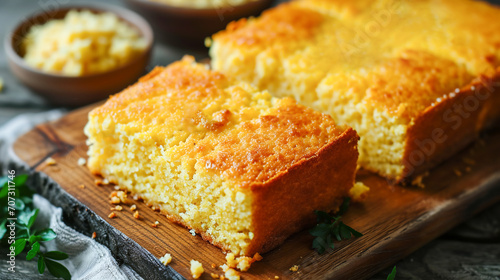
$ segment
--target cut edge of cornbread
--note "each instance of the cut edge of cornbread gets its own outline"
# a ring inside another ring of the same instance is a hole
[[[284,169],[274,172],[271,177],[252,181],[231,179],[212,169],[218,162],[207,160],[207,165],[194,162],[211,157],[196,158],[182,157],[190,150],[176,150],[180,145],[190,145],[192,139],[197,146],[206,143],[203,138],[196,140],[198,130],[182,141],[170,147],[166,144],[152,142],[146,128],[137,130],[141,120],[136,119],[128,123],[120,123],[130,106],[143,110],[148,116],[154,114],[146,101],[141,101],[141,95],[154,91],[156,95],[151,98],[162,112],[169,111],[160,106],[171,102],[162,103],[160,89],[155,84],[162,74],[160,69],[156,69],[138,82],[90,113],[85,132],[88,137],[89,151],[88,167],[93,174],[99,175],[140,197],[148,204],[158,209],[171,220],[196,231],[206,240],[219,247],[234,254],[250,256],[258,252],[263,253],[277,246],[293,233],[315,222],[313,210],[333,211],[338,208],[344,197],[348,197],[354,184],[357,158],[357,143],[359,139],[354,129],[343,127],[337,132],[333,130],[326,143],[319,146],[314,152],[304,155]],[[176,71],[180,75],[208,75],[208,83],[192,82],[190,78],[171,84],[172,90],[164,89],[164,99],[187,90],[199,94],[200,87],[208,85],[215,91],[208,90],[204,100],[225,96],[216,89],[227,84],[221,74],[209,72],[205,67],[195,64],[192,59],[185,59],[168,67],[164,71]],[[260,92],[252,93],[257,97],[255,105],[262,109],[257,118],[247,124],[257,125],[287,117],[287,108],[301,111],[303,115],[314,114],[331,122],[331,117],[319,113],[286,99],[278,100]],[[225,141],[222,137],[230,134],[230,128],[236,127],[231,121],[216,127],[209,126],[209,132]],[[288,139],[285,133],[292,133],[301,126],[292,129],[293,119],[289,119],[291,130],[272,126],[263,132],[273,134],[280,139]],[[236,93],[248,97],[244,91],[253,87],[238,84]],[[231,102],[226,100],[223,107],[213,110],[224,111],[224,106],[231,106]],[[263,110],[267,106],[279,106],[272,110]],[[234,111],[230,116],[238,118],[238,112]],[[238,137],[239,141],[246,141],[243,135]],[[302,119],[307,123],[313,117]],[[235,90],[234,84],[226,87]],[[236,98],[232,93],[227,98]],[[191,122],[188,113],[186,121]],[[232,153],[226,151],[226,157]],[[259,156],[260,152],[251,157]]]

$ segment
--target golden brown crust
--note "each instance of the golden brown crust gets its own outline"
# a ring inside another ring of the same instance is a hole
[[[358,154],[357,145],[359,138],[355,131],[349,128],[338,138],[334,139],[311,157],[295,164],[289,169],[278,174],[264,184],[258,183],[251,184],[251,188],[254,195],[253,215],[254,231],[254,238],[245,255],[251,256],[255,253],[267,252],[280,244],[293,233],[315,222],[314,210],[331,211],[338,209],[344,197],[349,197],[349,190],[354,184]]]
[[[243,19],[231,23],[227,26],[227,30],[214,35],[214,39],[220,39],[224,40],[226,32],[232,33],[227,42],[232,44],[250,46],[256,46],[260,47],[278,42],[285,42],[290,40],[303,39],[307,39],[311,37],[317,26],[321,24],[323,17],[321,14],[312,10],[306,10],[295,7],[292,4],[286,3],[275,8],[263,12],[261,16],[261,20],[250,25],[247,25],[248,19]]]
[[[492,125],[499,119],[500,93],[500,68],[494,77],[481,76],[449,97],[434,106],[425,109],[408,130],[404,157],[403,162],[405,170],[401,177],[395,181],[407,181],[433,167],[463,148],[477,138],[480,131]]]

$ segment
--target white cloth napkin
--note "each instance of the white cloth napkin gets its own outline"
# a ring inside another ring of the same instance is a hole
[[[33,203],[35,207],[40,209],[35,226],[46,227],[50,224],[50,226],[57,234],[57,238],[49,242],[44,243],[49,251],[55,250],[62,251],[68,254],[69,258],[60,262],[68,268],[72,275],[72,279],[98,280],[105,279],[142,279],[138,274],[126,265],[119,266],[117,262],[113,257],[109,249],[103,245],[67,226],[62,220],[62,209],[54,206],[47,200],[41,196],[35,194]],[[14,156],[11,147],[16,138],[30,130],[37,124],[59,118],[65,113],[61,110],[53,110],[41,113],[33,113],[21,115],[14,118],[0,127],[0,166],[5,166]],[[38,274],[37,270],[32,274]]]

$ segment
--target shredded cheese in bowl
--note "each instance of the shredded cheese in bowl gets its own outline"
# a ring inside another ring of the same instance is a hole
[[[130,61],[139,54],[146,50],[147,42],[136,29],[118,18],[115,14],[107,12],[103,13],[94,13],[88,10],[70,10],[63,19],[51,20],[42,25],[35,25],[29,31],[23,41],[25,51],[24,60],[31,66],[52,73],[70,76],[83,76],[105,72],[123,65]]]

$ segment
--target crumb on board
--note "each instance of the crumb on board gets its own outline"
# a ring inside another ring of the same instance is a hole
[[[289,270],[293,272],[297,272],[299,270],[299,266],[297,265],[293,265]]]
[[[164,256],[159,259],[161,263],[165,265],[166,266],[172,261],[172,257],[171,254],[167,253]]]
[[[196,236],[196,231],[193,229],[189,230],[189,231],[192,236]]]
[[[229,252],[226,256],[226,261],[227,266],[231,268],[235,268],[241,271],[248,271],[253,263],[257,261],[259,261],[263,259],[261,255],[257,253],[251,258],[251,257],[242,256],[236,258],[234,254]]]
[[[97,235],[96,232],[93,232],[92,235],[92,239],[95,239]]]
[[[116,185],[114,187],[115,190],[120,190],[120,186]]]
[[[136,219],[140,219],[139,211],[137,210],[136,210],[133,215],[134,218]]]
[[[240,277],[239,273],[235,270],[231,268],[228,268],[225,272],[224,276],[228,279],[231,280],[240,280]]]
[[[156,221],[150,225],[155,228],[158,227],[159,223],[159,221]]]
[[[108,185],[109,183],[110,182],[106,179],[100,180],[102,179],[95,179],[95,185],[100,186]]]
[[[462,176],[462,172],[460,170],[456,169],[454,169],[454,172],[457,177],[458,177]]]
[[[109,209],[112,211],[116,211],[114,210],[118,211],[122,211],[123,209],[124,208],[120,205],[116,205],[116,206]]]
[[[81,184],[77,187],[81,189],[85,189],[85,185],[83,184]]]
[[[78,165],[80,166],[84,166],[86,163],[86,159],[84,158],[79,158],[77,162]]]
[[[279,276],[275,276],[274,279],[279,279],[280,277]]]
[[[118,197],[114,196],[112,197],[111,198],[111,203],[114,204],[119,204],[121,201]]]
[[[212,273],[210,274],[213,279],[219,279],[219,275],[214,273]]]
[[[49,157],[44,161],[46,165],[51,166],[52,166],[57,164],[56,160],[51,157]]]
[[[194,279],[198,279],[204,272],[204,271],[203,267],[201,263],[195,260],[191,260],[190,263],[190,269],[192,276]]]
[[[362,201],[366,198],[368,193],[370,190],[371,189],[362,182],[355,182],[355,184],[349,191],[350,196],[352,197],[353,201],[357,201],[361,202]]]
[[[213,263],[212,262],[211,267],[215,269],[217,267],[215,263]]]
[[[108,215],[109,216],[107,217],[112,219],[116,217],[117,216],[116,213],[112,212]]]
[[[131,211],[135,211],[137,208],[137,207],[134,203],[130,208]]]

